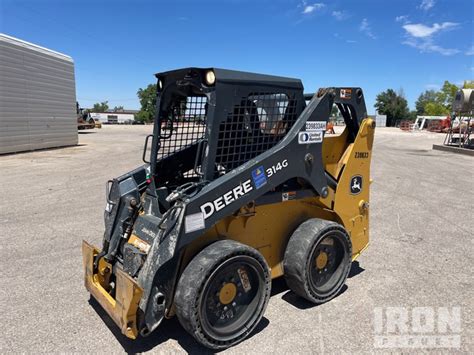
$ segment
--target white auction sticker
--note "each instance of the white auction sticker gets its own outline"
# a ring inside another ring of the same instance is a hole
[[[204,216],[202,212],[198,212],[198,213],[191,214],[186,216],[185,219],[185,232],[188,233],[195,231],[200,230],[205,228]]]
[[[308,132],[299,132],[298,139],[298,143],[301,144],[306,144],[321,143],[323,139],[323,131],[310,131]]]
[[[326,121],[307,121],[306,124],[306,131],[313,131],[326,130],[326,125],[327,125]]]

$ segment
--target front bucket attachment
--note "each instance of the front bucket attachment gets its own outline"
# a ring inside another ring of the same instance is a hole
[[[109,287],[108,281],[112,270],[111,265],[102,260],[99,263],[98,271],[94,275],[93,261],[94,263],[94,256],[98,254],[99,250],[85,241],[83,241],[82,246],[83,259],[85,274],[85,287],[120,328],[122,333],[131,339],[135,339],[138,335],[137,322],[137,312],[139,301],[144,290],[130,276],[120,269],[116,268],[115,275],[116,279],[115,282],[116,288],[115,295],[115,299],[106,291]]]

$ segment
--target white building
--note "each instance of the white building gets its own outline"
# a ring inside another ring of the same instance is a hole
[[[368,117],[369,117],[375,121],[376,125],[376,127],[386,127],[387,116],[376,113],[376,115],[368,115]]]
[[[71,57],[0,33],[0,154],[64,146],[76,145],[78,141],[76,107],[74,64]]]
[[[135,110],[124,110],[117,112],[105,112],[103,113],[91,112],[91,116],[94,120],[99,121],[104,124],[130,124],[135,121],[134,116],[139,111]]]
[[[382,115],[377,113],[375,116],[376,127],[386,127],[387,116],[386,115]]]

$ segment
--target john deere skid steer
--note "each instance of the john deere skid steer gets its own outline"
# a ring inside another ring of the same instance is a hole
[[[111,317],[126,336],[133,339],[151,334],[164,319],[176,315],[183,327],[200,343],[212,349],[222,349],[234,345],[247,337],[261,320],[269,300],[272,279],[283,276],[291,291],[317,305],[336,296],[344,284],[353,261],[367,247],[369,238],[369,171],[375,124],[367,115],[362,89],[353,87],[320,89],[315,95],[304,95],[301,80],[211,68],[186,68],[157,74],[157,111],[153,132],[146,140],[143,156],[144,165],[108,182],[105,227],[102,250],[83,241],[83,256],[86,288]],[[334,103],[345,120],[345,131],[339,135],[325,136],[326,125]]]

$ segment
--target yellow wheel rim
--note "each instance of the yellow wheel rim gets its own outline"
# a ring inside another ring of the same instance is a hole
[[[219,299],[220,303],[225,305],[231,303],[234,299],[237,293],[237,288],[235,284],[233,283],[225,283],[219,292]]]
[[[324,252],[320,252],[316,259],[316,265],[318,269],[322,269],[327,265],[328,257],[326,253]]]

